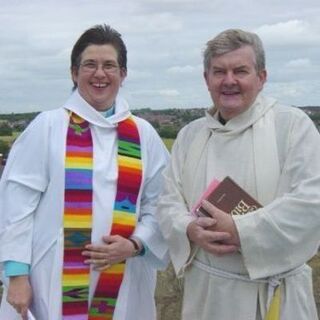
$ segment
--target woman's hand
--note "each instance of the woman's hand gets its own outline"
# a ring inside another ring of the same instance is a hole
[[[133,243],[129,240],[121,236],[117,235],[112,236],[104,236],[103,238],[104,244],[96,245],[90,244],[86,246],[86,250],[81,253],[85,256],[89,258],[85,260],[85,263],[92,264],[94,265],[94,270],[101,271],[110,267],[111,265],[116,264],[125,260],[129,257],[133,256],[135,249]]]
[[[29,278],[26,274],[21,276],[11,276],[9,281],[9,285],[8,289],[7,298],[8,303],[20,314],[23,320],[28,320],[28,309],[31,303],[32,299],[32,289],[29,280]]]

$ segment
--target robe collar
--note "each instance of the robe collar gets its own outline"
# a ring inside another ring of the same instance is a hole
[[[274,106],[276,102],[274,98],[265,97],[259,93],[254,103],[244,112],[237,116],[231,119],[224,125],[222,125],[218,118],[217,108],[215,106],[206,112],[206,123],[208,128],[220,132],[233,134],[234,133],[238,133],[246,129],[251,126],[264,116],[264,114]]]
[[[98,111],[97,111],[89,104],[83,99],[76,89],[62,107],[73,112],[77,114],[82,118],[95,125],[102,127],[116,127],[118,123],[131,116],[131,112],[129,110],[129,106],[126,100],[119,95],[117,95],[115,102],[115,110],[114,114],[106,118]]]

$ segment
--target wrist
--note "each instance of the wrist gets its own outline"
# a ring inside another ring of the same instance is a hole
[[[29,276],[27,275],[18,275],[16,276],[10,276],[9,279],[9,284],[14,285],[24,284],[29,282]]]
[[[140,240],[139,240],[135,238],[131,237],[127,239],[132,243],[133,247],[133,252],[131,256],[134,257],[140,255],[143,250],[143,246]]]

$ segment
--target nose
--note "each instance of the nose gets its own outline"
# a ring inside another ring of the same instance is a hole
[[[224,81],[223,81],[225,84],[232,85],[236,83],[236,78],[233,72],[231,71],[227,71],[229,72],[226,72],[224,77]]]
[[[104,70],[103,69],[103,65],[98,64],[94,73],[95,77],[96,76],[104,77],[106,74]]]

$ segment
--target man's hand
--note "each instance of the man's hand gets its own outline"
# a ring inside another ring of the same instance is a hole
[[[104,244],[98,245],[89,244],[85,247],[86,249],[82,254],[90,259],[85,260],[85,264],[86,263],[94,264],[94,270],[101,271],[108,268],[112,265],[123,261],[132,256],[135,251],[133,243],[127,239],[121,236],[117,235],[111,236],[104,236],[103,238]]]
[[[215,219],[204,217],[200,217],[190,223],[187,228],[187,235],[190,240],[200,247],[206,251],[210,253],[218,256],[232,253],[237,251],[238,247],[232,244],[226,243],[231,239],[231,235],[227,232],[216,230],[215,225],[217,224],[217,220]]]
[[[21,276],[10,276],[7,298],[8,303],[20,314],[23,320],[27,320],[28,318],[27,312],[32,300],[32,291],[28,276],[25,275]]]
[[[222,241],[225,244],[229,244],[237,246],[239,249],[240,245],[240,241],[238,232],[235,224],[233,219],[231,215],[219,209],[206,200],[205,199],[202,203],[202,207],[209,213],[216,222],[213,226],[207,227],[208,230],[224,232],[227,232],[230,236],[230,238]]]

